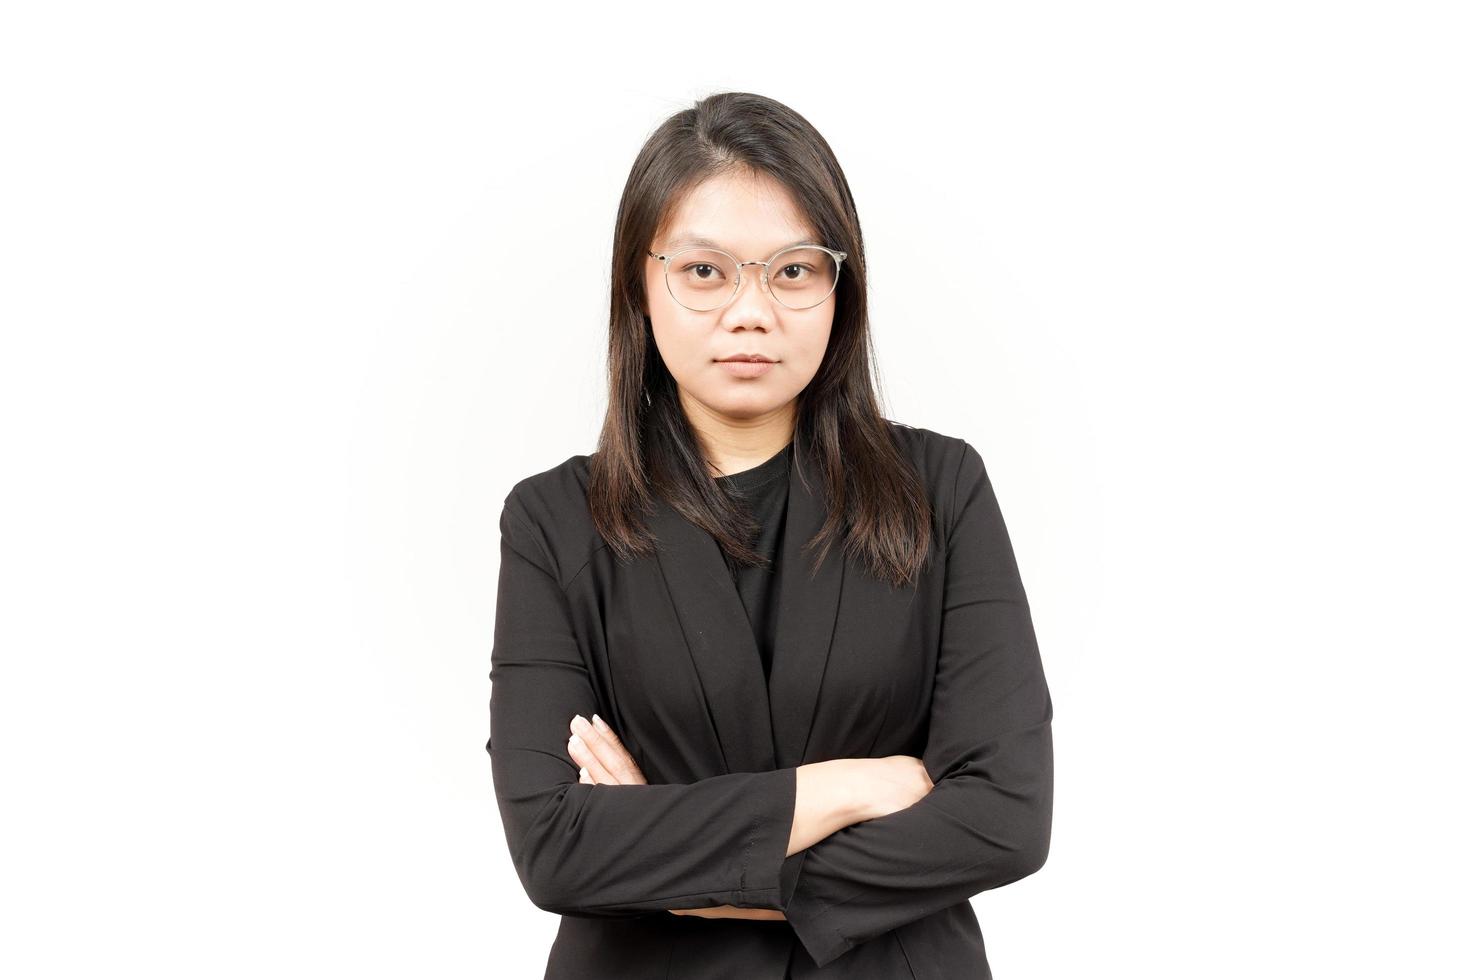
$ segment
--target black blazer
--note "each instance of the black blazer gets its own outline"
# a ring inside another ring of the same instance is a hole
[[[769,685],[746,613],[715,540],[662,503],[650,525],[660,544],[654,557],[620,564],[592,525],[586,502],[588,456],[577,456],[517,483],[504,501],[499,586],[492,655],[489,751],[498,806],[514,866],[532,903],[562,916],[545,978],[850,978],[948,980],[991,977],[971,897],[1036,872],[1049,853],[1052,800],[1051,700],[1017,563],[981,456],[963,439],[889,422],[889,429],[927,487],[935,529],[930,562],[917,585],[898,590],[834,547],[816,575],[800,548],[819,530],[827,510],[814,463],[796,447],[790,484],[774,655]],[[935,787],[923,800],[901,811],[848,827],[787,858],[798,766],[831,758],[921,756]],[[596,711],[613,726],[649,781],[647,785],[586,785],[566,750],[570,719]],[[707,919],[666,910],[724,905],[781,909],[787,920]]]

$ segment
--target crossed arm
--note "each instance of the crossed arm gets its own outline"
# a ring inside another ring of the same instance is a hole
[[[911,805],[932,791],[933,784],[921,759],[909,756],[892,756],[878,759],[841,759],[799,766],[796,771],[796,799],[786,857],[803,850],[843,828]],[[590,722],[577,713],[570,722],[567,749],[572,760],[580,767],[579,782],[597,785],[646,785],[646,778],[613,729],[594,713]],[[674,914],[718,918],[785,920],[785,913],[777,909],[724,905],[714,907],[666,910]]]
[[[580,768],[579,782],[600,785],[647,784],[639,766],[610,727],[595,712],[590,723],[579,714],[571,720],[567,751]],[[668,909],[675,915],[695,915],[711,918],[784,919],[784,913],[773,909],[745,908],[723,905],[718,907],[695,909]],[[798,780],[798,809],[801,801],[800,784]],[[793,836],[797,832],[793,824]],[[788,845],[787,855],[792,852]]]

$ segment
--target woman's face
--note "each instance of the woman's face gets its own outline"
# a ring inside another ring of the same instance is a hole
[[[737,294],[726,306],[707,312],[693,312],[674,300],[665,282],[663,262],[646,255],[644,283],[654,339],[663,361],[680,387],[686,412],[736,424],[749,423],[786,409],[817,373],[827,346],[836,305],[836,291],[812,309],[793,310],[781,304],[760,284],[760,265],[744,266]],[[686,239],[705,238],[740,261],[767,261],[781,248],[798,243],[822,244],[786,189],[764,174],[715,176],[698,185],[667,217],[649,249],[656,254],[673,254]],[[761,354],[775,363],[755,377],[749,367],[732,367],[720,362],[738,354]],[[710,271],[702,267],[691,274],[708,277]],[[773,282],[780,270],[769,270]]]

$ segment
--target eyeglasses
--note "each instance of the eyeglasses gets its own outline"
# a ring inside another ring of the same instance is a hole
[[[687,248],[667,255],[656,254],[650,250],[647,254],[663,263],[666,284],[672,299],[693,312],[709,312],[723,307],[733,300],[742,282],[741,268],[746,265],[762,265],[760,282],[780,304],[792,310],[810,309],[823,303],[834,292],[842,263],[849,254],[809,243],[783,249],[764,262],[756,261],[741,262],[723,250],[704,247]],[[769,274],[772,269],[777,270],[773,280]]]

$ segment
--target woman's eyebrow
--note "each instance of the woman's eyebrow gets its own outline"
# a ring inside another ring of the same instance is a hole
[[[709,238],[691,233],[680,233],[667,243],[665,248],[669,250],[685,246],[714,248],[729,252],[729,249]],[[815,237],[809,236],[787,243],[774,251],[779,251],[796,245],[817,243]]]

